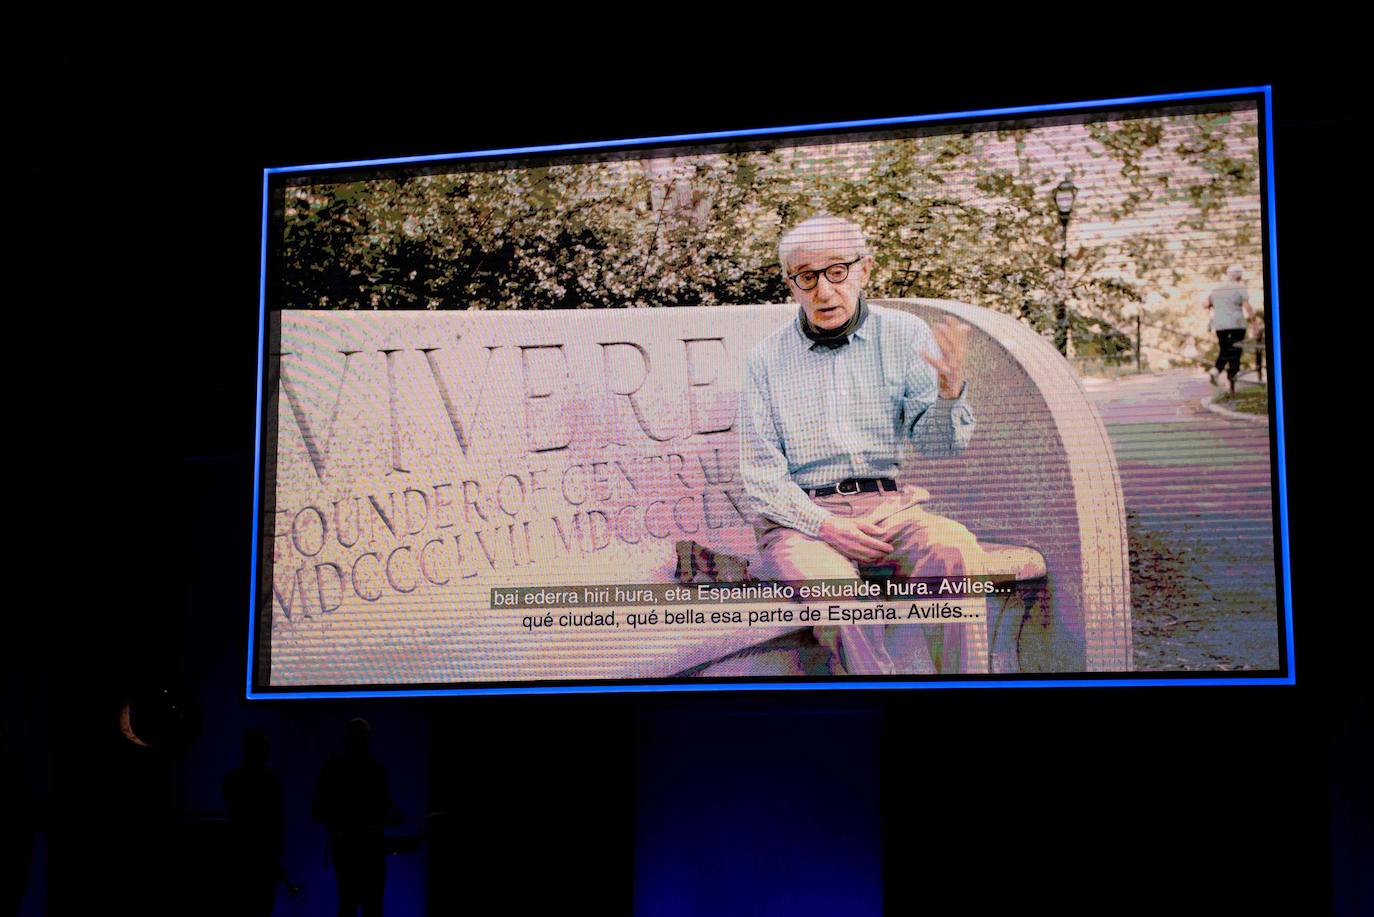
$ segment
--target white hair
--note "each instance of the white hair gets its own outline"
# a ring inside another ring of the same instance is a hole
[[[778,258],[783,272],[787,273],[791,257],[801,248],[814,248],[820,245],[838,248],[852,248],[857,256],[865,256],[869,254],[864,233],[857,224],[829,214],[819,214],[803,221],[784,234],[778,243]]]
[[[1229,279],[1236,281],[1241,281],[1244,277],[1244,271],[1241,265],[1236,264],[1229,267],[1226,272]]]

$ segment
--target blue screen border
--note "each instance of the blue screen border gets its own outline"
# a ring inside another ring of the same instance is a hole
[[[245,697],[250,700],[285,699],[303,700],[490,695],[621,694],[680,692],[837,691],[912,689],[1023,688],[1085,688],[1169,686],[1295,685],[1296,677],[1289,542],[1276,219],[1271,85],[977,110],[933,114],[498,149],[264,168],[263,175],[259,291],[258,357],[253,474],[254,478],[248,646]],[[643,684],[631,682],[604,685],[510,686],[367,690],[258,689],[254,687],[259,585],[259,517],[261,505],[268,242],[272,176],[279,175],[544,153],[605,151],[623,148],[825,131],[906,126],[923,123],[1137,106],[1142,104],[1216,101],[1239,96],[1259,96],[1263,106],[1264,198],[1266,223],[1268,332],[1272,337],[1271,370],[1273,441],[1276,445],[1278,514],[1285,653],[1283,672],[1275,675],[1122,677],[1118,676],[1002,680],[856,681],[845,679],[766,683],[756,682]]]

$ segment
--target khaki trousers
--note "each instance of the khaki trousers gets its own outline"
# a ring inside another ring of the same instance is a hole
[[[987,673],[988,669],[987,628],[986,621],[943,625],[911,624],[889,625],[817,626],[814,630],[817,640],[831,651],[830,670],[834,675]],[[984,572],[984,556],[975,536],[959,523],[926,510],[919,505],[930,496],[921,488],[909,487],[897,492],[865,493],[812,498],[816,504],[836,516],[864,519],[880,527],[893,549],[887,558],[863,566],[893,565],[898,576],[952,576],[977,575]],[[756,533],[762,564],[760,577],[777,580],[861,578],[857,563],[822,541],[766,520]]]

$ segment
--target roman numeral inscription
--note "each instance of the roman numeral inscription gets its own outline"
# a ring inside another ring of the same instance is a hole
[[[453,395],[440,369],[437,354],[441,348],[421,348],[420,352],[424,355],[449,420],[456,441],[465,457],[469,453],[469,440],[466,430],[475,426],[475,422],[480,405],[480,393],[489,390],[489,385],[478,386],[479,397],[472,400],[467,425],[463,422]],[[482,377],[489,380],[492,361],[496,351],[501,350],[500,346],[486,346],[486,358],[483,366]]]
[[[760,324],[748,313],[712,312],[711,323],[689,310],[646,317],[627,314],[527,315],[283,313],[280,352],[266,380],[279,435],[266,479],[272,494],[266,505],[270,558],[260,587],[274,628],[289,629],[293,641],[340,622],[408,634],[419,620],[460,633],[493,626],[485,591],[491,585],[532,582],[573,571],[594,581],[647,581],[675,570],[679,540],[730,546],[751,536],[734,432],[744,355],[771,323]]]
[[[286,396],[298,429],[317,476],[322,481],[326,475],[326,456],[342,402],[343,385],[348,373],[350,358],[362,351],[339,351],[344,357],[344,362],[335,391],[333,406],[322,440],[306,416],[306,412],[286,370],[284,358],[291,355],[288,351],[281,353],[280,385]]]

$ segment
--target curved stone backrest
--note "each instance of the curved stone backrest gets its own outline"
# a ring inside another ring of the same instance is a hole
[[[1089,403],[1069,363],[1046,340],[1008,314],[949,300],[875,300],[880,305],[914,313],[932,325],[949,315],[972,326],[966,365],[977,428],[968,449],[958,457],[931,460],[911,451],[903,462],[902,481],[923,486],[932,493],[931,508],[965,525],[984,541],[1031,546],[1044,555],[1051,592],[1050,620],[1030,622],[1022,633],[1020,660],[1022,672],[1127,671],[1131,668],[1130,596],[1124,501],[1113,448],[1101,420]],[[718,351],[722,364],[710,370],[710,379],[741,379],[744,359],[755,341],[796,314],[796,306],[746,306],[729,310],[739,323],[734,345]],[[749,529],[729,527],[693,535],[695,540],[715,550],[752,557],[755,551]],[[725,426],[736,407],[737,383],[710,389],[712,426]],[[719,440],[727,464],[738,460],[737,444]]]
[[[1022,641],[1022,671],[1128,671],[1131,667],[1130,599],[1125,506],[1114,451],[1101,420],[1092,408],[1068,362],[1046,340],[1009,315],[958,302],[920,299],[881,301],[882,305],[912,312],[933,325],[949,314],[973,327],[967,361],[971,403],[978,423],[968,450],[956,459],[912,458],[903,465],[906,477],[932,491],[934,508],[964,524],[984,540],[1033,546],[1045,557],[1052,597],[1051,618],[1038,653]]]
[[[663,677],[787,631],[787,627],[648,633],[521,632],[518,615],[491,608],[492,587],[673,583],[681,542],[750,559],[755,552],[739,467],[738,411],[746,357],[756,343],[796,316],[794,304],[547,312],[287,312],[273,318],[269,387],[264,542],[276,558],[263,588],[264,630],[272,628],[272,683],[351,683],[384,665],[401,680],[426,681]],[[910,457],[903,474],[930,490],[938,508],[986,540],[1034,546],[1047,560],[1052,618],[1020,645],[1022,671],[1125,671],[1131,659],[1124,503],[1111,444],[1066,361],[1045,341],[1009,316],[959,303],[901,299],[884,304],[934,321],[947,312],[972,325],[968,366],[977,430],[965,455],[944,461]]]

